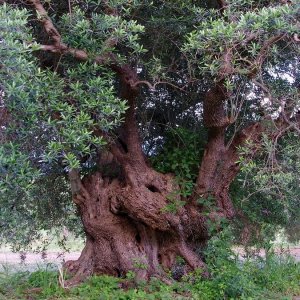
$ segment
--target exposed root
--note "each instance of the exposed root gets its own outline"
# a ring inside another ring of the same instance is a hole
[[[93,256],[94,252],[93,243],[92,239],[88,236],[87,239],[85,247],[77,261],[67,261],[64,265],[63,267],[67,274],[73,275],[72,276],[72,278],[64,281],[63,284],[64,287],[67,288],[78,285],[80,283],[93,274],[94,270],[94,261]]]
[[[78,284],[93,274],[106,274],[124,278],[129,271],[133,271],[135,275],[135,282],[148,281],[151,277],[155,277],[168,284],[172,284],[172,279],[168,278],[165,271],[170,270],[176,261],[176,256],[181,256],[192,270],[202,268],[207,275],[206,267],[204,263],[193,250],[187,241],[191,233],[199,236],[201,226],[189,226],[188,231],[184,230],[186,221],[182,221],[186,214],[186,218],[193,218],[184,207],[178,214],[165,213],[163,209],[168,203],[168,196],[175,189],[172,177],[149,170],[149,173],[139,174],[131,174],[131,180],[137,180],[133,186],[127,185],[116,179],[109,182],[98,172],[85,178],[77,185],[84,191],[80,195],[82,201],[77,202],[87,237],[86,245],[78,261],[67,261],[63,268],[74,277],[64,282],[64,287],[70,287]],[[198,218],[198,214],[193,214]],[[78,192],[75,196],[78,198]]]

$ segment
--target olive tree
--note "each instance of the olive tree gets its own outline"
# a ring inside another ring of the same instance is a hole
[[[273,150],[287,133],[298,139],[299,129],[299,36],[299,4],[295,1],[253,1],[249,0],[207,1],[132,1],[114,0],[100,1],[84,0],[54,1],[29,0],[25,1],[5,1],[0,8],[1,148],[0,152],[1,184],[1,208],[8,239],[17,240],[18,236],[14,236],[14,228],[19,222],[23,230],[38,217],[37,204],[45,205],[36,187],[40,186],[56,199],[48,217],[56,210],[64,217],[68,206],[62,209],[61,202],[66,204],[69,195],[80,216],[86,239],[86,244],[78,260],[66,262],[65,268],[75,275],[68,283],[74,284],[92,274],[109,274],[122,277],[130,270],[134,271],[138,279],[147,279],[152,276],[165,277],[165,271],[172,267],[177,256],[183,257],[190,269],[201,269],[206,274],[205,264],[199,252],[211,235],[210,227],[220,228],[222,220],[233,220],[244,214],[231,198],[230,188],[242,169],[250,168],[252,159],[260,155],[268,144]],[[166,142],[166,128],[176,128],[183,125],[195,132],[190,142],[203,148],[195,149],[193,157],[194,174],[186,172],[187,180],[174,175],[180,169],[189,169],[189,162],[175,155],[174,162],[169,169],[162,167],[170,147]],[[61,176],[60,186],[55,183],[55,176]],[[154,158],[165,152],[159,163]],[[72,192],[68,195],[67,183]]]

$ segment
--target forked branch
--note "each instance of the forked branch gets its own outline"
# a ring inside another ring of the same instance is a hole
[[[85,50],[73,48],[63,43],[62,38],[59,32],[53,23],[47,12],[42,4],[39,0],[28,0],[29,3],[34,7],[43,26],[48,35],[52,39],[53,43],[52,45],[41,45],[40,49],[45,51],[49,51],[54,53],[69,54],[78,59],[83,61],[88,60],[89,56]],[[99,55],[94,59],[96,63],[101,64],[109,63],[116,58],[110,53],[104,53],[103,55]],[[118,42],[117,39],[109,38],[104,42],[106,46],[110,48],[115,46]]]

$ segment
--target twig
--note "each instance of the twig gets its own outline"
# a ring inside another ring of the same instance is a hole
[[[252,81],[254,84],[258,86],[264,91],[271,102],[271,103],[275,102],[272,100],[274,100],[271,94],[269,89],[261,82],[260,82],[253,78]]]
[[[180,87],[170,82],[166,81],[160,81],[153,84],[152,85],[149,81],[143,80],[139,80],[132,84],[132,87],[135,87],[141,84],[144,84],[148,86],[151,91],[155,91],[156,90],[156,86],[160,84],[165,84],[173,87],[179,90],[184,91],[185,91],[186,84],[184,87]]]
[[[297,126],[297,125],[290,121],[288,117],[286,116],[285,109],[285,104],[282,100],[281,102],[281,113],[284,120],[289,126],[288,128],[291,127],[293,127],[298,133],[300,136],[300,130]]]
[[[72,17],[72,13],[71,0],[68,0],[69,11],[70,19],[71,21]]]

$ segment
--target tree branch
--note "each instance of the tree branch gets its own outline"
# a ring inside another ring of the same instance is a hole
[[[153,84],[146,80],[138,80],[131,86],[136,87],[142,84],[147,85],[150,90],[152,91],[156,91],[156,86],[162,84],[168,85],[177,89],[181,91],[185,91],[185,89],[186,85],[182,87],[180,87],[170,82],[164,81],[160,81]]]
[[[49,51],[54,53],[69,54],[78,59],[83,61],[88,60],[89,56],[87,52],[83,50],[69,47],[64,43],[62,42],[62,38],[60,34],[49,17],[40,0],[28,0],[29,3],[34,7],[37,12],[39,18],[45,30],[49,36],[53,41],[53,45],[41,45],[39,50]],[[94,59],[97,64],[103,64],[110,63],[112,60],[115,61],[115,56],[111,53],[105,53],[105,54],[98,56]],[[108,48],[110,48],[116,45],[118,41],[114,38],[108,38],[105,44]]]
[[[227,150],[227,156],[230,156],[232,163],[236,163],[238,160],[238,151],[239,147],[245,145],[246,141],[251,141],[255,146],[251,154],[252,158],[260,148],[260,139],[263,132],[267,133],[263,124],[264,120],[259,122],[252,124],[238,132],[234,138],[231,143],[226,146]],[[272,140],[276,141],[286,132],[294,129],[300,136],[300,131],[298,127],[300,124],[300,115],[296,114],[293,118],[288,119],[286,115],[282,114],[277,120],[273,121],[274,123],[275,130],[269,132],[269,135]]]
[[[79,204],[84,203],[85,199],[87,199],[89,198],[89,194],[87,190],[84,187],[81,180],[79,171],[75,169],[71,169],[68,173],[68,177],[70,182],[71,188],[72,196],[74,203]]]
[[[47,12],[39,0],[28,0],[34,7],[36,9],[38,16],[38,17],[43,25],[45,30],[48,34],[50,38],[54,41],[54,45],[58,47],[62,45],[66,46],[65,45],[61,43],[61,37],[50,18],[48,16]]]
[[[84,61],[88,60],[88,53],[83,50],[78,49],[74,48],[70,48],[63,44],[58,45],[60,46],[52,45],[40,45],[40,50],[53,52],[54,53],[58,53],[63,54],[67,53],[70,54],[77,59]]]
[[[256,58],[252,64],[253,67],[249,70],[248,74],[249,78],[254,78],[257,74],[259,70],[259,67],[262,66],[262,65],[266,58],[268,53],[268,49],[276,43],[282,39],[287,35],[283,34],[278,34],[278,35],[271,37],[267,40],[266,40]]]
[[[221,14],[223,14],[226,9],[228,4],[227,3],[225,0],[217,0]]]
[[[225,128],[231,123],[226,113],[224,105],[227,97],[228,93],[226,89],[223,84],[223,80],[218,82],[207,92],[203,101],[203,117],[204,125],[209,128]]]

